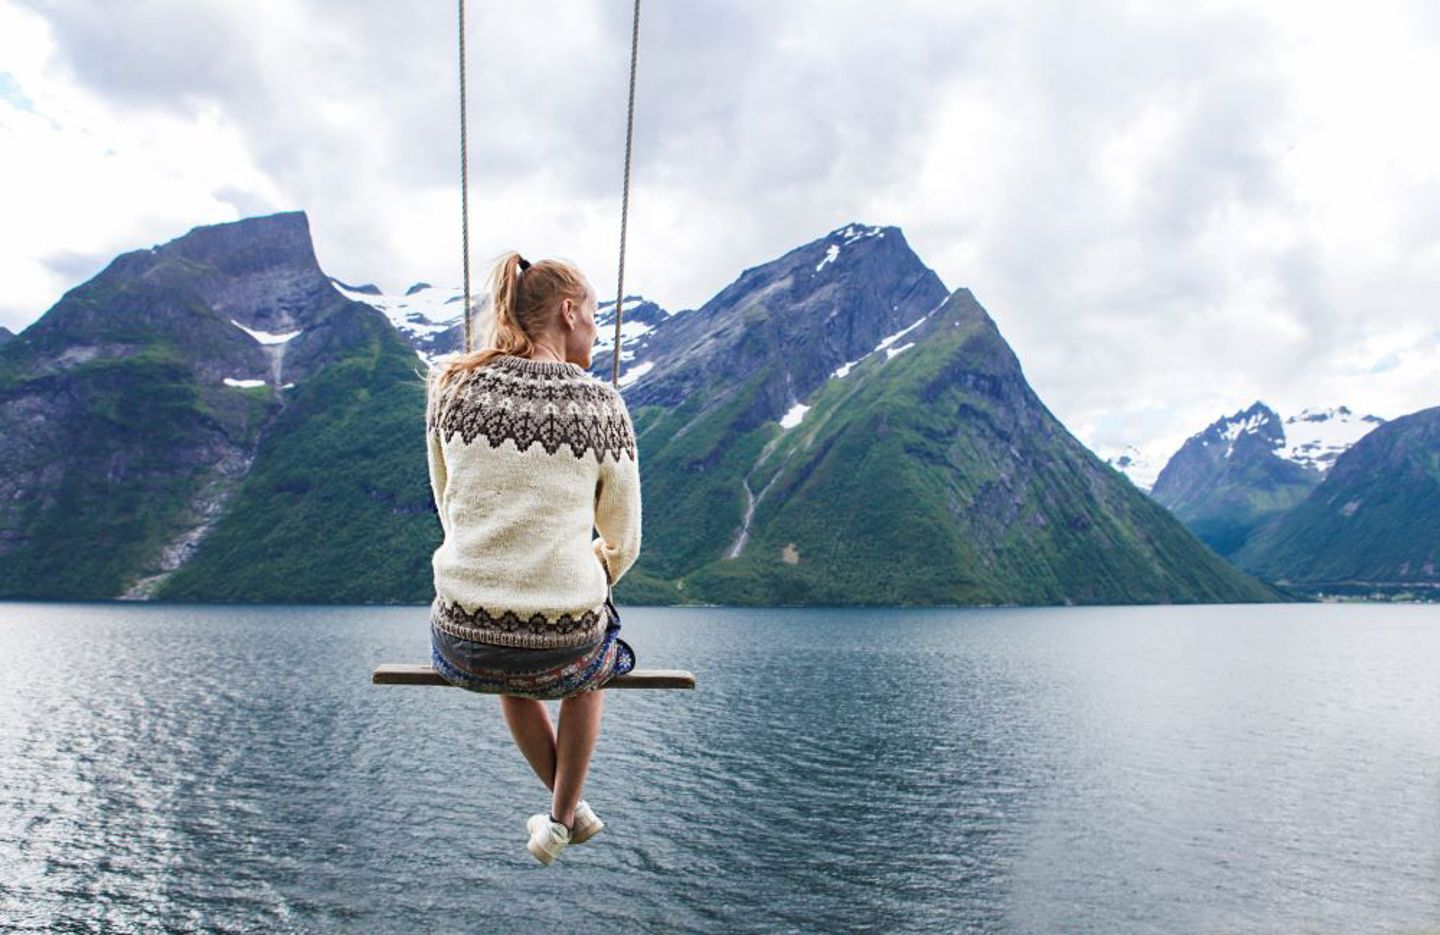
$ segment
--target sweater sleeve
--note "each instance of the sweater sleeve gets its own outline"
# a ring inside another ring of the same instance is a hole
[[[642,512],[640,478],[633,426],[621,400],[618,404],[622,416],[627,448],[617,459],[602,458],[595,500],[595,526],[599,534],[592,542],[592,548],[606,570],[609,581],[612,587],[636,561],[641,547]]]
[[[443,530],[448,534],[448,529],[445,522],[445,513],[443,497],[448,480],[448,470],[444,457],[441,435],[439,427],[431,427],[433,408],[435,404],[433,384],[427,396],[426,419],[426,442],[428,473],[435,507]]]

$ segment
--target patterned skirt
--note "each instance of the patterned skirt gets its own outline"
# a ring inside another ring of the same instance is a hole
[[[633,671],[636,657],[629,644],[619,637],[620,618],[611,596],[607,596],[605,607],[609,620],[605,633],[596,641],[578,646],[547,649],[501,646],[462,639],[431,627],[432,661],[437,672],[452,684],[472,691],[545,700],[566,698],[579,692],[603,688],[612,678]]]

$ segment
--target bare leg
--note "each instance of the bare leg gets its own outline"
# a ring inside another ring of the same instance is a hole
[[[516,744],[536,774],[548,789],[553,789],[556,770],[556,736],[551,724],[547,708],[541,700],[502,695],[500,699],[503,713]]]
[[[583,691],[563,700],[561,706],[556,747],[556,763],[551,816],[568,827],[573,826],[575,806],[580,798],[592,753],[599,733],[603,709],[604,689]]]

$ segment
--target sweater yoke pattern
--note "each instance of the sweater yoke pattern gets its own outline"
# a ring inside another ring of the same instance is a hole
[[[581,381],[566,375],[531,370],[516,372],[512,359],[500,358],[500,366],[482,367],[456,381],[430,415],[426,427],[448,440],[458,433],[467,445],[483,437],[493,449],[510,439],[521,452],[538,442],[550,456],[566,445],[576,459],[591,454],[600,462],[608,455],[618,461],[622,456],[637,459],[636,439],[629,421],[612,388],[587,373]]]

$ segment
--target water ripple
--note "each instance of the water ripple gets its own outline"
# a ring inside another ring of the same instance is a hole
[[[1083,932],[1416,931],[1440,923],[1440,687],[1440,621],[1432,608],[1336,606],[905,610],[628,610],[624,626],[645,667],[691,667],[701,678],[696,692],[611,692],[586,794],[608,823],[603,835],[543,869],[524,851],[523,820],[548,798],[511,743],[495,699],[449,689],[375,688],[367,680],[375,663],[427,658],[424,608],[223,607],[0,603],[0,928],[19,931],[487,930]]]

